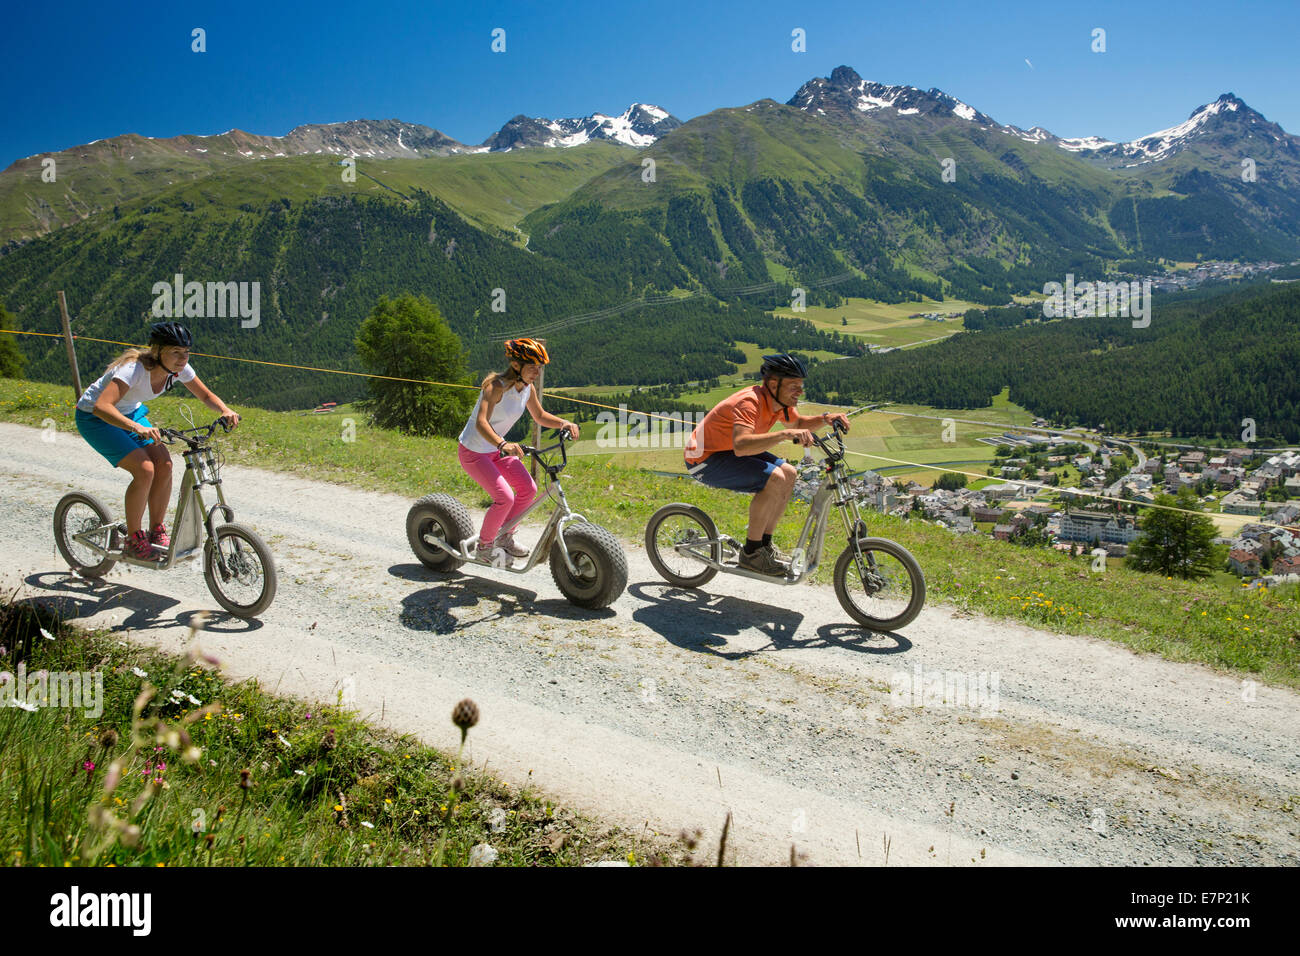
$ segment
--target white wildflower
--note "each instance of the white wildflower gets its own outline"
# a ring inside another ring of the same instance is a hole
[[[480,843],[471,848],[467,865],[474,866],[492,866],[499,856],[498,852],[488,844],[484,843]]]

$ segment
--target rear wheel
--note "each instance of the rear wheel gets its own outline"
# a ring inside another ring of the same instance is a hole
[[[834,571],[834,589],[841,606],[857,623],[870,630],[886,632],[905,626],[918,615],[924,603],[926,590],[924,578],[919,564],[907,550],[895,542],[879,538],[859,538],[858,545],[861,557],[858,561],[852,543],[839,556]]]
[[[207,542],[204,552],[204,573],[210,592],[224,609],[237,617],[252,618],[263,612],[271,604],[277,590],[277,575],[271,551],[254,530],[240,523],[229,523],[218,526],[214,538]],[[224,564],[224,573],[217,560],[219,554]]]
[[[108,511],[96,497],[85,493],[73,492],[64,496],[56,507],[53,524],[57,549],[70,567],[84,577],[93,578],[102,577],[117,563],[114,558],[105,556],[91,546],[91,542],[106,551],[110,549],[113,523]],[[86,540],[77,540],[76,535],[82,535]]]
[[[551,549],[550,560],[551,572],[557,586],[569,601],[578,606],[591,609],[604,608],[614,602],[626,587],[628,573],[626,557],[620,544],[606,529],[590,523],[579,522],[568,525],[562,532],[569,556],[577,571],[576,576],[566,565],[558,536]]]
[[[673,503],[663,507],[654,514],[647,525],[645,540],[648,557],[656,570],[668,583],[685,588],[697,588],[703,586],[717,574],[717,570],[696,557],[678,550],[678,545],[696,545],[697,549],[706,547],[699,542],[715,541],[708,552],[716,562],[721,563],[721,548],[716,527],[711,518],[699,508],[685,503]]]
[[[476,534],[473,523],[467,510],[452,496],[440,493],[426,496],[418,500],[409,510],[406,523],[408,541],[416,557],[427,567],[434,571],[451,572],[461,567],[465,561],[453,557],[431,542],[430,538],[442,541],[454,550],[459,550],[461,542]]]

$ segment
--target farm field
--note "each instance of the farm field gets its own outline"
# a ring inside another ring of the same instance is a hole
[[[964,323],[961,317],[938,321],[908,317],[916,313],[934,312],[947,313],[963,313],[969,309],[985,307],[959,299],[947,299],[941,302],[925,297],[922,301],[891,304],[851,297],[842,306],[832,307],[809,306],[806,311],[797,313],[787,309],[773,311],[775,315],[791,318],[802,318],[826,329],[852,335],[872,344],[887,348],[908,346],[943,338],[964,330]],[[1034,301],[1033,297],[1017,296],[1015,301],[1027,304]]]

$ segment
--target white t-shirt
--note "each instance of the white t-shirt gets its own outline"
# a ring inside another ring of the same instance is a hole
[[[517,390],[512,383],[506,386],[502,398],[495,406],[489,418],[489,424],[498,435],[504,437],[523,414],[532,393],[532,385],[525,386],[522,390]],[[480,391],[479,397],[459,438],[460,443],[470,450],[482,454],[492,453],[497,450],[477,429],[477,419],[484,392]]]
[[[130,361],[114,369],[108,370],[95,382],[87,388],[77,403],[77,408],[91,414],[96,402],[111,380],[118,379],[128,386],[115,407],[129,419],[142,403],[156,398],[168,389],[165,385],[163,392],[156,393],[152,390],[150,370],[137,361]],[[197,376],[188,362],[174,380],[184,383],[192,380]]]

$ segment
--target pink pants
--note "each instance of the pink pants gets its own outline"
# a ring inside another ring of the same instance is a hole
[[[516,520],[536,500],[537,486],[520,459],[494,451],[490,453],[477,453],[459,443],[458,456],[463,469],[490,495],[493,503],[486,514],[480,534],[480,540],[486,544],[492,543],[502,529],[513,532]]]

